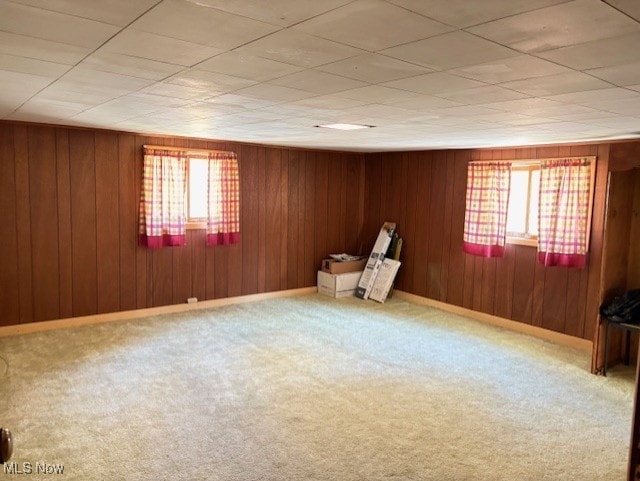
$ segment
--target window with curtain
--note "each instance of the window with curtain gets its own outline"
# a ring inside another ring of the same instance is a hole
[[[206,151],[184,151],[177,149],[166,149],[144,146],[143,187],[141,192],[139,233],[141,244],[149,247],[180,246],[186,244],[186,228],[199,228],[206,229],[206,245],[223,245],[237,243],[239,239],[239,172],[236,154],[232,152]]]
[[[151,248],[157,248],[167,246],[181,246],[186,244],[186,201],[187,157],[185,152],[155,149],[144,149],[143,176],[141,192],[139,219],[139,238],[140,244]]]
[[[466,253],[486,257],[502,257],[504,253],[511,173],[511,162],[495,162],[475,161],[469,163],[467,176],[466,206],[463,239],[463,248]]]
[[[538,260],[546,266],[585,267],[587,262],[589,230],[593,187],[593,171],[591,158],[549,159],[541,163],[541,171],[539,205]]]

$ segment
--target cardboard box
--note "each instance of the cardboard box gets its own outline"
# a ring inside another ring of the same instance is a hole
[[[388,295],[401,263],[398,261],[393,259],[385,258],[382,263],[374,282],[369,298],[378,302],[384,303]]]
[[[367,258],[355,261],[337,261],[334,259],[324,259],[322,262],[321,271],[333,274],[338,274],[352,272],[360,272],[364,270],[367,260]]]
[[[383,261],[387,250],[391,242],[396,226],[394,222],[385,222],[380,231],[363,273],[356,290],[356,296],[366,300],[369,296],[379,269]]]
[[[318,292],[331,297],[338,298],[354,295],[357,285],[363,272],[354,272],[339,274],[332,274],[321,271],[318,271],[317,278],[317,282]]]

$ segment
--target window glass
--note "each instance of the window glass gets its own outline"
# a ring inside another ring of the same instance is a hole
[[[207,218],[207,193],[208,171],[208,159],[194,158],[189,158],[189,220]]]

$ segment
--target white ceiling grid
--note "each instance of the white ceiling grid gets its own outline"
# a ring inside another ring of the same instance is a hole
[[[360,151],[376,151],[522,145],[640,137],[640,1],[629,0],[345,0],[0,0],[0,118],[141,132],[304,147]],[[376,125],[374,129],[344,132],[319,129],[315,125],[338,122]]]

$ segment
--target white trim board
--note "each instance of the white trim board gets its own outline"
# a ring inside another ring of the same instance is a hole
[[[394,295],[401,299],[418,304],[430,306],[455,314],[465,316],[478,321],[526,334],[558,344],[576,348],[591,353],[593,346],[593,342],[588,340],[549,330],[523,323],[449,304],[398,290],[394,290]]]
[[[175,313],[258,301],[269,299],[298,296],[317,292],[317,287],[302,288],[256,294],[226,298],[202,301],[191,304],[180,304],[156,307],[109,313],[29,323],[0,327],[0,337],[20,335],[43,331],[126,320],[171,313]]]

